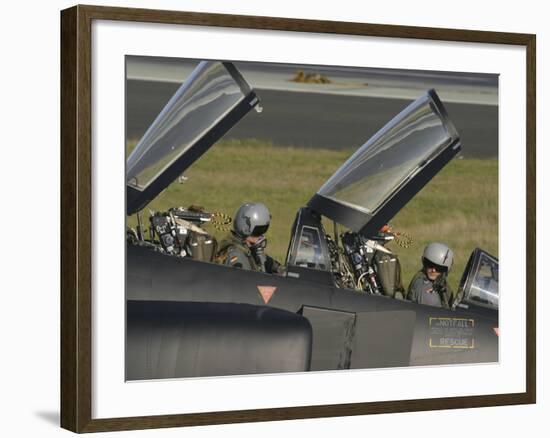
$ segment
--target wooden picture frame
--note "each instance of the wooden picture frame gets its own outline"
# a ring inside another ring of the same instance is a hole
[[[91,432],[278,420],[373,414],[536,403],[536,295],[535,291],[536,265],[536,171],[535,140],[536,82],[535,73],[536,35],[388,25],[201,13],[86,6],[76,6],[61,12],[61,426],[75,432]],[[526,223],[526,392],[517,393],[474,396],[308,406],[116,418],[92,419],[92,275],[91,271],[92,225],[92,158],[91,153],[92,131],[92,97],[91,82],[92,60],[92,24],[93,20],[104,20],[299,32],[460,42],[484,43],[523,46],[526,50],[526,160],[527,164]]]

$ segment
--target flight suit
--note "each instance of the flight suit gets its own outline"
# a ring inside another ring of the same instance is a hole
[[[408,288],[407,299],[421,304],[430,305],[435,307],[450,308],[452,301],[453,294],[451,289],[447,282],[445,274],[442,274],[439,278],[434,281],[431,281],[422,269],[412,279]]]
[[[223,264],[248,270],[260,270],[252,253],[250,248],[238,236],[233,233],[231,233],[223,239],[220,244],[218,253],[216,257],[216,262]]]
[[[248,270],[262,271],[251,250],[245,242],[238,236],[232,232],[222,240],[215,260],[218,263]],[[284,272],[280,264],[275,260],[269,256],[266,255],[266,259],[264,268],[266,273],[281,274]]]

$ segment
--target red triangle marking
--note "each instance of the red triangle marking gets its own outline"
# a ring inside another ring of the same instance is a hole
[[[499,329],[498,327],[494,327],[493,329],[496,335],[499,336]]]
[[[269,302],[273,295],[277,287],[271,286],[257,286],[258,289],[266,305]]]

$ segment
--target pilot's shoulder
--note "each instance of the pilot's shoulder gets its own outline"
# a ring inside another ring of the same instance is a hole
[[[247,257],[243,252],[243,251],[238,248],[234,246],[229,246],[227,250],[226,264],[236,267],[244,268],[248,268],[249,264],[249,261]]]
[[[413,277],[410,282],[408,290],[408,295],[412,298],[417,297],[424,288],[425,290],[427,283],[425,282],[429,281],[422,271],[418,271]]]
[[[427,280],[427,278],[423,272],[422,271],[418,271],[413,277],[411,280],[410,284],[412,285],[416,284],[420,284]]]

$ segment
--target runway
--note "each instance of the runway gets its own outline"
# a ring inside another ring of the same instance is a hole
[[[410,100],[373,97],[345,96],[325,94],[257,89],[263,109],[261,113],[251,112],[238,124],[225,135],[223,139],[244,139],[253,138],[269,141],[276,145],[300,147],[314,147],[334,149],[359,147],[405,107],[409,104]],[[498,155],[498,106],[443,102],[461,137],[463,148],[462,155],[466,157],[493,157]],[[178,87],[178,84],[135,80],[127,82],[127,139],[139,139]]]

